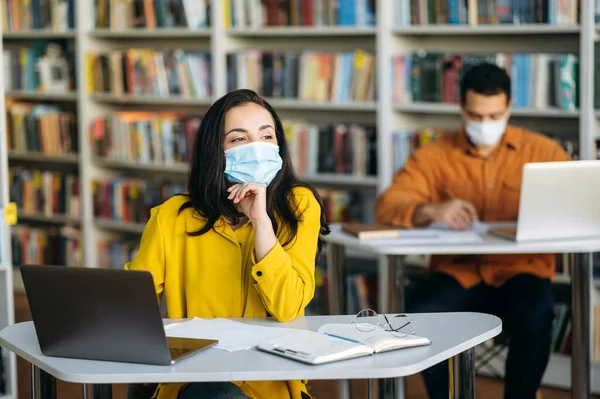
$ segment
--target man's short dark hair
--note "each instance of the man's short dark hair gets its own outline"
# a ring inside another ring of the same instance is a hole
[[[466,101],[466,94],[469,89],[476,93],[488,96],[505,93],[509,102],[511,98],[511,80],[505,70],[492,63],[483,63],[470,68],[463,76],[460,85],[460,100],[463,105]]]

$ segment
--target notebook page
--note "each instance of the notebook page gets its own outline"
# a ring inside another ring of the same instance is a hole
[[[296,330],[294,332],[268,341],[269,344],[275,345],[283,349],[289,349],[307,354],[318,356],[323,356],[350,351],[355,352],[358,347],[362,349],[363,345],[311,331],[303,330]]]
[[[334,323],[321,326],[318,331],[322,333],[326,333],[341,336],[358,341],[365,345],[375,348],[375,352],[379,352],[388,350],[414,346],[427,345],[431,342],[426,338],[414,335],[408,335],[401,337],[397,337],[380,328],[367,332],[359,331],[356,327],[351,324],[339,324]]]

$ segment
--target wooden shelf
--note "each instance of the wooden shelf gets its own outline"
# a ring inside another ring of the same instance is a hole
[[[113,94],[91,94],[90,98],[94,101],[101,103],[114,104],[155,105],[191,106],[209,106],[213,100],[209,98],[205,99],[195,98],[173,97],[143,96],[117,95]]]
[[[159,173],[187,174],[189,169],[188,163],[172,165],[150,164],[144,164],[140,163],[114,160],[99,158],[94,158],[94,165],[101,168],[112,169],[118,169],[136,171],[143,171]],[[376,187],[377,181],[376,176],[360,176],[348,174],[332,174],[302,175],[298,177],[308,183],[328,185],[367,187]]]
[[[416,102],[415,103],[403,104],[394,104],[393,109],[398,112],[426,113],[427,114],[459,114],[459,108],[458,104],[438,103]],[[576,118],[580,115],[578,110],[572,111],[555,108],[541,109],[534,109],[514,108],[511,112],[511,116],[530,117],[541,117],[564,118]]]
[[[211,34],[210,28],[194,30],[186,28],[165,28],[147,29],[143,28],[139,29],[125,29],[121,30],[115,29],[106,29],[98,28],[88,33],[90,37],[100,39],[115,39],[119,40],[126,39],[163,39],[175,39],[173,38],[183,39],[210,38]]]
[[[341,103],[319,102],[312,102],[294,99],[280,98],[267,98],[266,100],[276,109],[299,110],[331,111],[372,112],[376,112],[377,106],[375,102],[356,103],[356,102]]]
[[[23,153],[17,152],[9,152],[8,155],[9,160],[22,161],[26,161],[40,163],[64,164],[69,165],[78,165],[79,158],[77,154],[53,155],[48,155],[43,153],[33,152],[27,152]]]
[[[43,101],[51,101],[68,102],[72,102],[77,101],[77,94],[73,92],[69,93],[56,93],[34,92],[22,91],[14,90],[10,90],[5,93],[6,97],[18,100]]]
[[[130,223],[110,220],[95,218],[94,221],[95,226],[100,229],[118,232],[125,233],[140,234],[144,231],[145,224],[139,223]]]
[[[512,36],[519,35],[553,35],[580,34],[580,26],[559,26],[547,24],[525,24],[521,25],[503,24],[497,24],[481,25],[473,27],[466,25],[453,25],[442,24],[438,25],[417,25],[393,28],[392,33],[396,35],[419,36],[450,35],[508,35]]]
[[[76,35],[73,30],[61,31],[56,31],[44,29],[37,30],[32,30],[17,32],[6,32],[2,33],[2,40],[20,40],[43,39],[74,39]]]
[[[184,174],[188,172],[189,165],[187,164],[164,165],[158,164],[145,164],[134,162],[121,161],[99,158],[94,158],[94,164],[98,167],[110,169],[123,169],[135,171],[161,172],[168,173]]]
[[[54,214],[52,215],[48,215],[41,213],[26,213],[23,211],[19,210],[17,214],[17,219],[20,221],[25,221],[46,223],[53,224],[78,224],[81,222],[77,219],[71,218],[65,215]]]
[[[374,176],[361,176],[349,174],[332,174],[300,175],[299,179],[312,184],[346,186],[364,187],[373,188],[377,187],[377,178]]]
[[[250,28],[231,28],[227,30],[227,35],[238,37],[342,37],[375,36],[376,32],[376,27],[363,27],[359,28],[338,26],[309,26],[305,27],[272,27]]]

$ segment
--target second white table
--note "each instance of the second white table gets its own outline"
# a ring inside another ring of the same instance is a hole
[[[331,234],[325,237],[327,244],[328,264],[329,304],[330,315],[345,313],[343,305],[345,296],[343,284],[345,249],[348,248],[381,256],[378,274],[378,295],[380,307],[377,312],[403,312],[402,306],[397,309],[393,306],[399,298],[403,298],[404,294],[401,290],[397,292],[395,281],[403,274],[402,257],[406,255],[439,255],[462,254],[466,255],[489,254],[561,253],[569,254],[572,266],[572,347],[571,376],[572,399],[588,399],[591,394],[591,335],[590,306],[592,285],[593,253],[600,252],[600,238],[552,241],[543,241],[532,243],[518,243],[488,235],[483,236],[483,243],[452,245],[381,245],[365,240],[360,240],[342,232],[339,225],[333,225]]]

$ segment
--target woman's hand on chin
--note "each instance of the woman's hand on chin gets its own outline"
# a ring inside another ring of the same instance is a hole
[[[228,199],[232,201],[236,206],[236,208],[246,215],[253,222],[269,218],[266,209],[266,190],[267,186],[263,183],[237,183],[226,189],[229,193]]]

